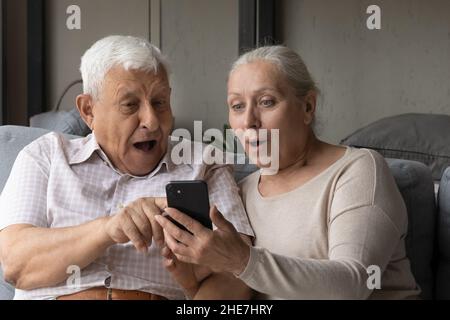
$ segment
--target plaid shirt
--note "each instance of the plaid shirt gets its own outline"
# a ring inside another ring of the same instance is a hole
[[[15,224],[28,224],[43,228],[59,228],[75,226],[103,217],[113,215],[122,207],[139,198],[146,197],[165,197],[165,185],[172,180],[206,180],[209,189],[210,200],[241,233],[253,236],[230,166],[222,165],[208,165],[201,163],[174,165],[170,156],[173,145],[170,141],[167,153],[152,173],[144,177],[138,177],[127,174],[123,174],[116,170],[98,144],[93,133],[85,138],[69,140],[56,133],[49,133],[24,148],[18,155],[6,185],[0,197],[0,230]],[[170,299],[184,299],[183,291],[172,279],[164,267],[157,247],[152,244],[147,254],[139,253],[130,242],[126,244],[116,244],[107,249],[105,253],[81,271],[81,285],[75,288],[67,286],[65,282],[52,287],[26,291],[16,289],[15,299],[54,299],[58,296],[78,292],[89,288],[103,286],[120,289],[145,291],[164,296]],[[194,155],[200,149],[194,148]]]

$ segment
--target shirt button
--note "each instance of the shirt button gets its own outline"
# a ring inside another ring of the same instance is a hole
[[[111,284],[111,276],[107,277],[104,281],[104,284],[106,288],[109,288]]]

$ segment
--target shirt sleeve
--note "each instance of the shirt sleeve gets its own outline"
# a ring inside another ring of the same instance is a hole
[[[369,266],[377,266],[380,271],[380,277],[388,264],[395,250],[401,245],[405,235],[402,230],[406,229],[406,212],[403,206],[383,206],[383,202],[399,203],[400,193],[391,191],[390,198],[381,199],[375,195],[377,187],[386,190],[396,190],[393,179],[381,176],[375,177],[379,172],[388,174],[388,168],[375,168],[372,161],[365,159],[366,164],[357,164],[341,177],[332,197],[328,235],[329,251],[327,260],[309,259],[298,257],[290,257],[274,254],[263,248],[252,248],[248,265],[240,277],[247,285],[260,292],[273,296],[286,299],[365,299],[369,297],[372,291],[367,284]],[[401,228],[392,221],[403,221]],[[385,208],[390,208],[391,212],[387,213]]]
[[[6,184],[0,196],[0,231],[11,225],[20,224],[29,224],[38,227],[48,227],[46,211],[47,201],[48,170],[42,168],[42,164],[35,160],[31,154],[25,149],[20,152],[14,164]]]
[[[215,205],[219,211],[223,214],[226,219],[232,223],[238,232],[253,237],[254,235],[245,210],[239,193],[239,189],[234,179],[232,166],[228,165],[215,165],[206,170],[205,177],[208,186],[210,201],[211,205]]]

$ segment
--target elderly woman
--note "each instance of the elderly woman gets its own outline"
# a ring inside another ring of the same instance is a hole
[[[313,130],[318,90],[301,58],[294,51],[282,46],[261,47],[240,57],[235,63],[229,75],[228,90],[229,120],[233,129],[258,132],[262,129],[279,129],[279,172],[274,175],[264,175],[261,170],[247,177],[241,184],[242,195],[250,221],[255,233],[254,247],[243,242],[236,231],[214,207],[211,211],[211,218],[217,229],[213,231],[207,230],[188,217],[173,209],[166,210],[170,216],[187,227],[192,234],[177,229],[168,219],[160,216],[156,219],[163,226],[168,249],[164,249],[166,264],[176,279],[185,286],[190,283],[180,267],[186,262],[207,266],[213,270],[231,272],[260,294],[258,298],[281,299],[391,299],[416,298],[419,293],[405,251],[404,241],[407,230],[407,215],[404,203],[384,159],[374,151],[333,145],[319,140]],[[253,139],[241,138],[247,154],[257,154],[266,143],[270,151],[274,149],[270,139],[263,139],[257,133]],[[254,161],[264,170],[261,160],[258,156]]]

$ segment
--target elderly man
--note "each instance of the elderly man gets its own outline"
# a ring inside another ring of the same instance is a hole
[[[0,199],[0,257],[6,280],[16,285],[16,299],[184,299],[185,293],[176,283],[164,267],[161,252],[164,246],[164,233],[154,217],[160,214],[165,206],[165,185],[172,180],[205,180],[208,184],[211,200],[248,242],[252,233],[230,167],[221,165],[189,164],[174,165],[170,156],[171,145],[169,138],[173,123],[170,101],[171,91],[166,64],[158,49],[142,39],[122,36],[111,36],[98,41],[83,56],[81,64],[84,92],[76,101],[79,112],[93,133],[85,138],[68,140],[56,133],[47,134],[26,147],[18,156]],[[250,290],[232,275],[201,272],[179,262],[178,269],[202,280],[194,298],[249,298]]]

